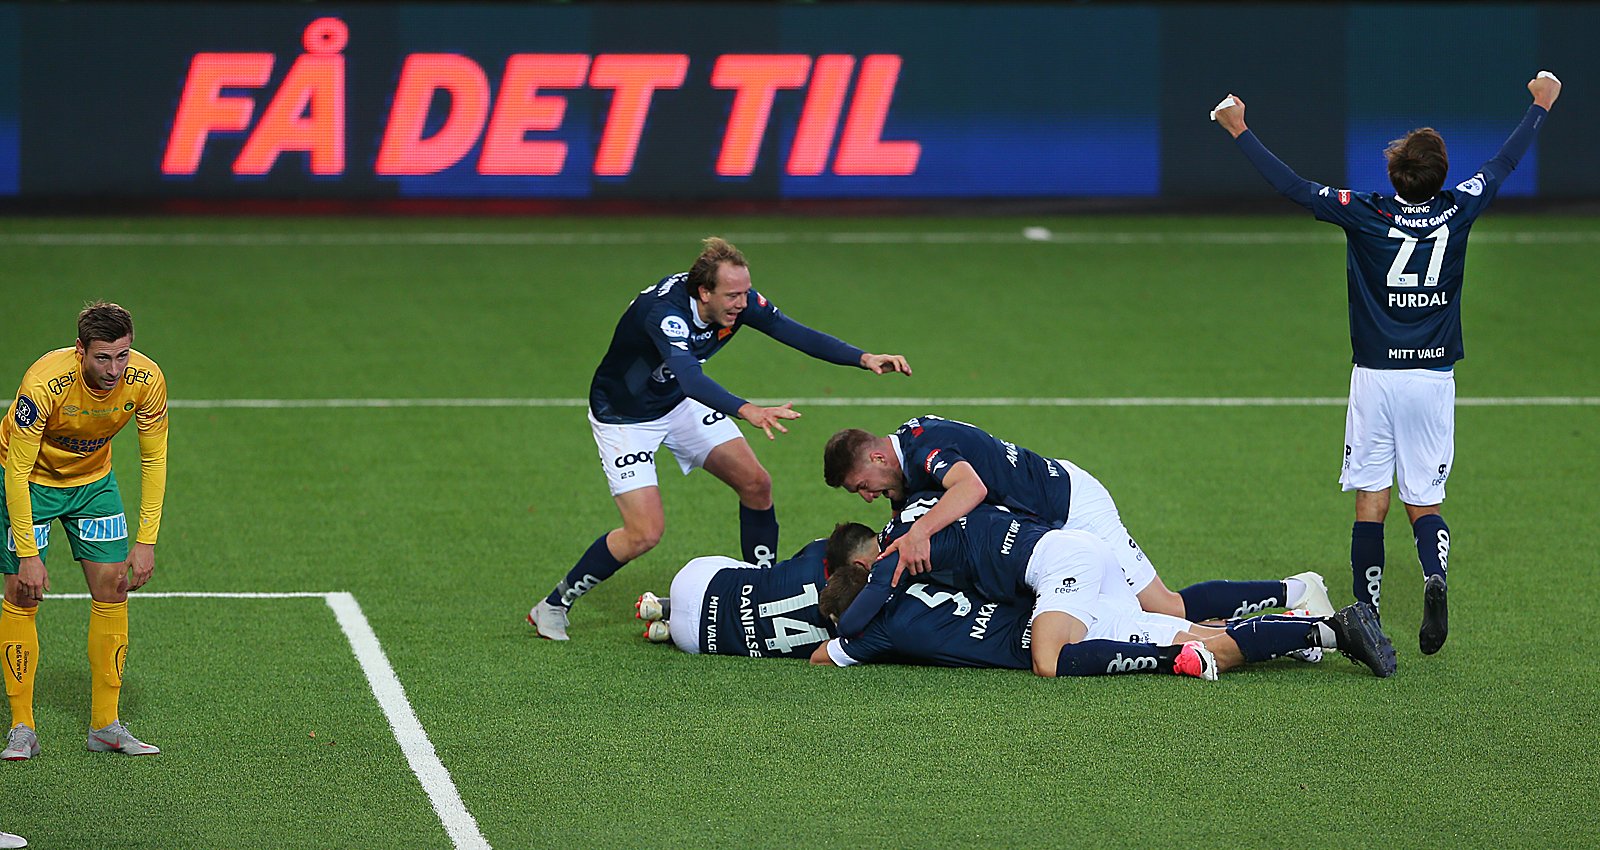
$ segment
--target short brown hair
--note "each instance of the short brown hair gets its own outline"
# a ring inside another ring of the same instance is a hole
[[[134,333],[133,321],[129,312],[118,304],[102,301],[87,303],[77,318],[77,340],[86,347],[92,341],[114,342],[126,337],[131,341]]]
[[[831,571],[827,583],[818,595],[818,614],[828,622],[836,623],[857,597],[869,580],[869,571],[860,565],[848,563]]]
[[[844,429],[837,432],[828,440],[824,450],[824,479],[827,486],[835,488],[843,486],[843,478],[858,465],[858,460],[877,437],[863,429]]]
[[[1384,151],[1388,175],[1399,196],[1406,201],[1420,202],[1433,198],[1444,185],[1448,169],[1448,158],[1444,142],[1440,134],[1429,126],[1411,131],[1405,136],[1390,142]]]
[[[687,281],[692,294],[697,294],[701,288],[715,293],[717,284],[717,273],[723,262],[746,268],[748,264],[743,254],[737,248],[720,237],[711,236],[703,240],[704,249],[689,270]]]

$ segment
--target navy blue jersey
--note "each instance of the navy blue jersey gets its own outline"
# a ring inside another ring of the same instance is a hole
[[[809,658],[815,647],[832,637],[831,625],[818,616],[817,598],[825,583],[823,562],[826,539],[812,541],[790,559],[768,568],[733,568],[717,571],[708,582],[701,609],[700,644],[702,653],[754,657]]]
[[[1247,131],[1238,138],[1241,148],[1279,191],[1312,211],[1317,219],[1339,225],[1347,235],[1347,280],[1353,363],[1375,369],[1444,368],[1464,357],[1460,311],[1467,242],[1473,222],[1484,212],[1531,142],[1547,111],[1535,104],[1501,150],[1471,178],[1416,204],[1385,193],[1352,191],[1304,181],[1274,157]]]
[[[916,576],[916,580],[934,582],[973,594],[982,600],[1031,607],[1036,596],[1025,580],[1027,564],[1041,537],[1052,529],[1033,517],[985,503],[930,537],[930,571]],[[842,636],[860,635],[872,618],[901,591],[890,584],[900,558],[897,552],[874,563],[866,586],[840,618],[838,631]],[[934,506],[941,493],[925,492],[913,495],[879,535],[882,548],[905,534],[916,520]],[[902,588],[909,577],[902,577]]]
[[[920,581],[906,587],[904,594],[897,596],[858,638],[841,639],[839,646],[853,661],[915,663],[957,667],[1031,668],[1031,608],[973,600],[956,589]]]
[[[901,454],[906,481],[904,493],[945,490],[944,478],[957,462],[964,461],[971,465],[988,489],[986,502],[1029,514],[1056,528],[1063,526],[1068,518],[1070,502],[1070,480],[1066,469],[1056,461],[991,435],[976,426],[931,415],[926,415],[907,422],[894,432]],[[895,504],[897,512],[904,504]]]
[[[700,366],[747,325],[809,355],[843,365],[859,365],[863,351],[791,320],[753,288],[748,293],[748,303],[730,328],[701,321],[684,272],[667,277],[638,294],[618,322],[610,346],[593,376],[588,404],[597,421],[614,424],[638,423],[660,418],[689,396],[730,417],[747,401],[729,392],[704,375]]]

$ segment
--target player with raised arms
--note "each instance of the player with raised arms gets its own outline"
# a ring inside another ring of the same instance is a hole
[[[826,559],[835,566],[818,605],[822,616],[839,621],[839,637],[813,652],[812,662],[842,666],[892,655],[961,666],[999,666],[1029,669],[1044,677],[1141,671],[1172,672],[1214,680],[1218,671],[1245,663],[1336,649],[1383,678],[1394,674],[1397,659],[1370,606],[1358,602],[1327,617],[1267,615],[1229,621],[1224,629],[1200,626],[1182,618],[1145,611],[1127,584],[1109,544],[1088,531],[1053,529],[1032,517],[985,504],[936,533],[930,542],[931,570],[901,589],[892,585],[899,553],[885,554],[884,544],[904,534],[938,494],[917,494],[880,536],[858,523],[840,524],[829,538]],[[864,589],[876,585],[890,588],[880,611],[860,631],[848,630],[839,617]],[[952,601],[951,615],[972,622],[959,624],[925,613]],[[1006,633],[997,644],[984,646],[988,628],[998,626]],[[955,594],[929,591],[929,584],[950,588]],[[973,605],[991,602],[972,617]]]
[[[1246,125],[1244,100],[1230,93],[1211,113],[1212,119],[1233,136],[1240,150],[1279,193],[1311,211],[1317,219],[1341,226],[1347,237],[1347,284],[1353,363],[1345,432],[1341,487],[1356,494],[1350,553],[1354,597],[1378,609],[1385,557],[1383,527],[1397,477],[1425,581],[1419,644],[1422,654],[1437,653],[1448,637],[1447,572],[1451,534],[1439,511],[1453,464],[1455,387],[1453,365],[1464,357],[1460,311],[1467,242],[1473,223],[1487,208],[1535,138],[1562,88],[1558,78],[1543,70],[1526,85],[1534,100],[1499,152],[1469,178],[1445,190],[1448,158],[1442,137],[1426,126],[1391,142],[1384,152],[1394,193],[1353,191],[1306,181],[1271,153]]]
[[[46,566],[51,524],[59,518],[74,558],[80,562],[91,596],[87,644],[91,684],[90,721],[87,742],[89,751],[147,755],[161,752],[134,737],[119,720],[119,699],[129,643],[128,592],[146,584],[152,577],[166,483],[168,426],[167,393],[163,373],[151,359],[131,348],[135,331],[130,313],[114,303],[97,302],[87,305],[78,316],[76,346],[49,351],[26,370],[17,396],[0,426],[0,458],[4,459],[4,504],[0,511],[6,525],[6,546],[0,557],[5,586],[0,638],[12,724],[1,759],[27,760],[40,752],[33,710],[34,683],[39,657],[37,609],[50,584]],[[140,514],[135,542],[130,552],[127,521],[111,460],[111,440],[130,420],[137,423],[141,464]]]
[[[655,465],[656,450],[665,443],[685,474],[702,467],[738,493],[741,547],[745,562],[771,566],[778,548],[778,525],[771,496],[771,479],[731,418],[742,419],[774,439],[774,431],[787,432],[782,421],[800,418],[790,403],[764,408],[732,394],[704,374],[700,366],[746,325],[817,359],[883,374],[912,372],[903,356],[869,353],[790,319],[753,287],[745,255],[725,240],[711,236],[689,271],[669,276],[640,292],[618,322],[610,346],[593,376],[589,398],[589,420],[609,487],[623,524],[596,539],[548,595],[531,609],[527,618],[542,638],[567,640],[569,608],[579,597],[658,544],[665,524]]]
[[[942,494],[937,503],[885,550],[898,555],[901,568],[917,576],[929,568],[929,541],[935,534],[980,504],[997,505],[1037,517],[1049,527],[1086,530],[1108,542],[1143,609],[1195,621],[1243,616],[1272,608],[1305,608],[1322,617],[1333,613],[1321,576],[1309,571],[1281,580],[1200,582],[1175,592],[1167,588],[1147,556],[1125,528],[1111,495],[1099,480],[1069,460],[1046,458],[967,423],[926,415],[910,420],[889,435],[879,437],[860,429],[843,429],[832,436],[824,448],[824,478],[829,487],[842,487],[869,502],[886,497],[897,514],[905,509],[907,492],[934,491]],[[875,588],[862,596],[843,621],[847,633],[863,626],[882,599]]]
[[[648,622],[644,637],[656,642],[670,640],[683,652],[753,657],[808,658],[814,648],[833,636],[832,623],[820,617],[817,606],[820,590],[826,586],[828,571],[824,561],[825,538],[808,543],[796,555],[771,567],[760,567],[719,555],[693,559],[675,574],[668,598],[647,592],[639,597],[635,614]]]

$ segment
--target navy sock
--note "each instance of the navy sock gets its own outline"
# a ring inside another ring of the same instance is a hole
[[[1057,676],[1083,676],[1128,673],[1171,673],[1181,647],[1106,640],[1090,640],[1063,646],[1058,658]]]
[[[1303,649],[1321,644],[1313,636],[1317,620],[1306,618],[1288,618],[1269,616],[1253,618],[1227,625],[1226,631],[1239,647],[1246,662],[1252,663],[1269,660],[1299,649]]]
[[[1414,538],[1423,572],[1424,578],[1435,575],[1446,576],[1450,543],[1449,528],[1439,514],[1429,514],[1418,518],[1413,525]]]
[[[1288,602],[1284,581],[1231,581],[1217,580],[1194,584],[1177,591],[1185,602],[1186,618],[1192,621],[1250,616],[1268,608],[1283,608]]]
[[[1358,522],[1353,523],[1350,560],[1352,575],[1352,587],[1354,599],[1371,604],[1376,612],[1379,607],[1380,591],[1385,559],[1383,522]]]
[[[739,510],[741,547],[743,558],[747,563],[763,567],[769,567],[775,565],[778,543],[779,529],[774,506],[760,511],[741,505]]]
[[[584,553],[562,581],[558,583],[547,599],[549,603],[570,607],[575,600],[612,575],[624,565],[610,553],[606,543],[606,535],[601,535]]]

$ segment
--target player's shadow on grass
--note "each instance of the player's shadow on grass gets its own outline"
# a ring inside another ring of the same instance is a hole
[[[63,713],[80,719],[86,725],[90,720],[90,684],[88,671],[84,669],[67,669],[48,665],[36,671],[34,699],[35,710],[45,709],[52,713]],[[141,688],[125,681],[119,699],[119,707],[124,714],[140,705]]]

